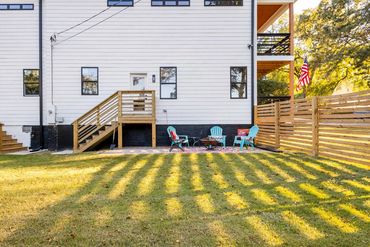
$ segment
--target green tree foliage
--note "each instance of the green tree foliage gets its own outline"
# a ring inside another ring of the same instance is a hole
[[[358,91],[370,88],[370,1],[366,0],[322,0],[318,7],[312,10],[306,10],[304,13],[297,17],[295,30],[296,34],[295,61],[295,71],[296,81],[298,81],[299,76],[304,57],[308,57],[312,82],[306,89],[308,95],[331,95],[338,86],[342,84],[348,85],[354,91]],[[286,67],[281,69],[267,76],[268,79],[274,81],[283,80],[288,83],[288,71]],[[282,31],[286,31],[287,21],[284,28],[284,22],[277,25]]]
[[[367,0],[323,0],[317,8],[313,10],[308,10],[298,17],[296,29],[298,41],[297,58],[301,60],[306,53],[309,59],[312,83],[307,89],[308,95],[328,95],[332,94],[339,84],[345,82],[351,84],[355,91],[370,88],[369,66],[370,64],[370,2]]]

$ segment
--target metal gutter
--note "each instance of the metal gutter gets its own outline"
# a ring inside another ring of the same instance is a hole
[[[43,114],[43,6],[42,1],[44,0],[39,0],[39,112],[40,132],[40,149],[44,149],[44,139]]]
[[[257,0],[251,0],[252,14],[252,18],[251,23],[252,23],[251,42],[252,66],[251,75],[252,79],[251,88],[251,122],[253,126],[255,122],[254,110],[255,92],[255,83],[257,83],[257,81],[255,81],[255,37],[255,19],[257,18],[255,8],[255,1]]]

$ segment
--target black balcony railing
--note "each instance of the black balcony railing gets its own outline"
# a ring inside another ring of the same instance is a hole
[[[257,50],[258,55],[291,55],[290,52],[290,33],[261,33],[257,35],[257,45],[258,49]]]

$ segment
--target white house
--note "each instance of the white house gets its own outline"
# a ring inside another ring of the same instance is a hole
[[[73,144],[73,122],[117,91],[142,90],[154,90],[153,106],[144,109],[153,110],[154,129],[145,121],[122,122],[122,131],[117,131],[123,138],[123,145],[152,145],[152,131],[155,145],[168,145],[167,127],[171,125],[177,128],[178,133],[193,136],[206,136],[211,126],[220,125],[231,142],[238,128],[253,126],[253,110],[256,103],[257,78],[286,64],[293,66],[293,0],[91,0],[73,1],[51,0],[0,0],[0,122],[7,133],[27,147],[56,149],[71,148]],[[263,32],[286,11],[290,12],[290,34],[267,34]],[[140,104],[146,104],[144,94],[139,94],[133,97],[131,108],[135,115],[140,115]],[[291,90],[293,79],[293,70],[291,70]],[[80,128],[94,123],[80,124]],[[105,114],[102,109],[97,115]],[[142,101],[134,98],[144,97]]]

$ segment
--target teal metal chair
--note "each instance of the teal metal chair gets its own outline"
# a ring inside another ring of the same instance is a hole
[[[215,139],[220,143],[222,144],[225,149],[226,145],[226,135],[223,135],[223,130],[222,128],[218,126],[215,126],[210,129],[211,136],[210,134],[208,137]]]
[[[187,135],[176,135],[180,138],[178,140],[174,140],[172,137],[171,132],[173,132],[177,134],[176,130],[173,126],[169,126],[167,129],[167,132],[169,137],[171,141],[171,147],[170,151],[172,151],[173,148],[177,146],[178,147],[183,150],[182,147],[183,144],[187,145],[189,148],[189,139]]]
[[[247,148],[249,146],[251,146],[254,151],[254,140],[257,135],[259,131],[259,127],[256,125],[251,128],[249,133],[247,137],[242,138],[242,141],[240,145],[240,149],[241,151],[246,144]]]

